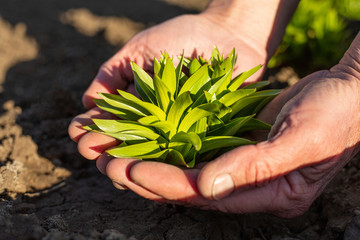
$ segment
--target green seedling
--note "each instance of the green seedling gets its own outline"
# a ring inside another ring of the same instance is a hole
[[[191,59],[180,56],[178,66],[174,66],[172,58],[165,52],[160,59],[154,59],[154,72],[151,76],[135,63],[131,62],[136,89],[140,98],[119,89],[117,94],[111,94],[99,93],[101,99],[93,99],[98,107],[117,116],[120,119],[93,119],[94,124],[83,128],[87,130],[104,134],[115,138],[121,141],[119,145],[107,150],[108,154],[115,157],[159,161],[179,166],[192,167],[198,162],[211,160],[218,155],[237,147],[248,144],[255,144],[255,142],[241,137],[244,132],[252,130],[269,130],[272,126],[255,118],[257,113],[272,99],[281,91],[277,90],[258,90],[268,84],[267,82],[259,82],[240,88],[244,81],[260,69],[262,65],[257,66],[233,78],[233,72],[237,57],[234,49],[225,59],[215,46],[209,61],[200,57]]]

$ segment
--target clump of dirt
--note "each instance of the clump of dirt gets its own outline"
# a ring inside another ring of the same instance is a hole
[[[0,148],[0,193],[6,192],[7,195],[14,197],[20,193],[32,192],[42,190],[50,187],[69,177],[71,172],[64,168],[55,166],[52,162],[38,154],[38,148],[30,136],[22,135],[22,128],[16,123],[16,119],[21,112],[20,107],[16,107],[13,101],[8,101],[3,106],[5,112],[0,117],[0,137],[1,141]]]

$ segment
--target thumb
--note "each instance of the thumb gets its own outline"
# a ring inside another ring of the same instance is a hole
[[[238,189],[251,188],[262,186],[301,167],[314,163],[323,159],[322,153],[318,154],[319,139],[322,139],[324,133],[319,127],[314,124],[306,124],[306,119],[301,115],[294,114],[284,119],[276,135],[267,141],[254,145],[243,146],[233,150],[221,156],[215,160],[207,164],[201,171],[198,177],[197,182],[199,191],[205,198],[217,200],[225,197]]]

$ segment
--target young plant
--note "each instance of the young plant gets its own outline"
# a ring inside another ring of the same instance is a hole
[[[122,141],[120,145],[107,150],[107,153],[115,157],[126,158],[136,158],[146,160],[154,160],[181,166],[192,167],[198,162],[210,160],[220,154],[242,145],[256,143],[239,136],[246,131],[258,129],[269,130],[271,126],[255,118],[256,114],[273,98],[278,94],[280,90],[268,90],[256,91],[269,83],[261,82],[248,85],[239,89],[244,81],[263,66],[259,65],[237,76],[232,80],[232,76],[237,57],[234,50],[224,59],[215,46],[210,61],[200,58],[188,59],[183,56],[179,56],[179,63],[175,68],[173,61],[167,53],[162,54],[160,59],[154,59],[154,73],[152,77],[135,63],[131,62],[136,89],[141,99],[125,91],[118,90],[119,95],[100,93],[101,99],[93,99],[98,107],[117,116],[119,120],[99,119],[93,119],[94,124],[83,128],[90,131],[102,133]]]

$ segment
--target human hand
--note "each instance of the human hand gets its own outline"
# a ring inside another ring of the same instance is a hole
[[[101,171],[107,174],[118,188],[129,188],[140,195],[150,199],[194,206],[207,209],[214,209],[226,212],[238,213],[255,212],[267,212],[283,217],[293,217],[304,213],[338,171],[359,151],[360,131],[359,97],[360,83],[360,64],[353,59],[360,59],[359,44],[355,50],[347,54],[340,63],[329,71],[320,71],[306,77],[273,100],[260,114],[259,118],[274,125],[268,139],[254,146],[244,146],[227,153],[197,169],[184,169],[158,162],[146,162],[133,159],[116,159],[110,160],[105,156],[98,158],[98,166]]]

